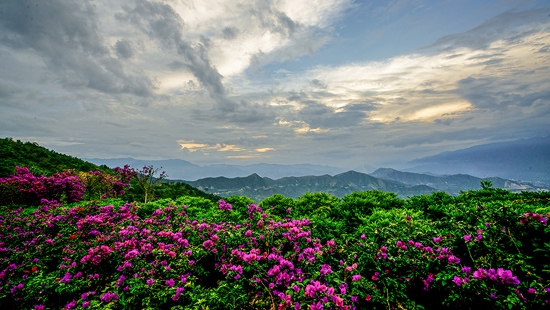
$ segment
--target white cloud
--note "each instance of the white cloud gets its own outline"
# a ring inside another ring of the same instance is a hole
[[[314,89],[306,84],[310,80],[321,80],[327,85],[325,90],[330,96],[320,97],[317,102],[337,110],[357,102],[370,101],[375,103],[376,107],[369,115],[368,120],[381,122],[406,121],[432,121],[436,119],[456,118],[476,108],[476,102],[469,102],[459,91],[461,81],[470,77],[500,79],[507,82],[499,85],[502,91],[528,82],[517,78],[517,71],[530,72],[529,93],[534,89],[543,90],[549,82],[548,67],[540,67],[544,63],[550,63],[549,53],[539,53],[542,47],[548,46],[550,39],[550,31],[544,26],[534,33],[528,35],[517,41],[499,40],[490,44],[488,49],[476,50],[469,48],[460,48],[424,55],[420,54],[404,55],[381,62],[371,62],[352,64],[335,67],[318,67],[299,76],[294,76],[280,82],[284,85],[299,85],[311,93]],[[298,128],[297,133],[310,132],[309,127]]]
[[[269,147],[265,147],[263,148],[258,148],[257,147],[256,152],[261,153],[270,152],[268,151],[273,151],[276,149],[274,148]]]

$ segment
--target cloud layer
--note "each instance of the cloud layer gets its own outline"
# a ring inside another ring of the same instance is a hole
[[[392,55],[382,60],[370,60],[366,49],[363,61],[349,61],[336,53],[332,62],[320,57],[338,46],[353,47],[346,37],[370,34],[372,29],[348,28],[358,23],[365,12],[382,26],[392,22],[396,28],[404,14],[424,14],[434,8],[421,1],[410,11],[411,2],[395,1],[379,6],[374,2],[361,3],[348,0],[315,1],[196,1],[188,0],[78,1],[7,0],[0,4],[0,129],[4,136],[37,141],[57,150],[84,157],[183,158],[196,163],[234,162],[313,163],[353,168],[365,164],[375,165],[410,160],[416,157],[487,142],[544,135],[550,132],[550,17],[550,8],[542,2],[510,4],[498,14],[486,17],[471,29],[441,37],[428,46],[406,45],[411,52]]]

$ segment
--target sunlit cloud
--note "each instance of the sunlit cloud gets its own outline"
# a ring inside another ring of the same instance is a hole
[[[329,131],[329,129],[314,128],[310,128],[310,126],[306,124],[302,127],[293,129],[295,130],[293,131],[298,134],[314,133],[325,133]]]
[[[195,143],[193,139],[188,141],[184,140],[178,140],[177,143],[181,146],[181,150],[187,149],[189,152],[204,151],[202,152],[213,150],[220,152],[237,152],[244,151],[245,149],[238,147],[234,145],[226,144],[221,144],[219,143],[211,145],[212,144],[199,143]]]
[[[181,150],[187,149],[190,152],[194,152],[198,150],[202,150],[211,149],[213,148],[207,144],[196,143],[195,144],[193,140],[189,141],[182,140],[178,140],[179,145],[181,146]]]
[[[231,156],[226,156],[226,158],[233,159],[250,159],[260,157],[257,155],[229,155]]]
[[[256,152],[263,153],[271,151],[272,151],[276,150],[273,148],[267,147],[265,148],[258,148],[257,147]]]
[[[244,149],[236,146],[235,145],[221,144],[216,144],[215,147],[218,150],[216,151],[225,152],[237,152],[244,151]]]
[[[368,115],[367,119],[374,122],[413,121],[431,122],[436,119],[457,118],[476,108],[476,104],[463,97],[459,90],[460,81],[472,77],[478,78],[489,77],[493,79],[501,79],[509,82],[499,85],[503,90],[512,85],[525,82],[514,79],[514,72],[531,72],[532,88],[541,88],[548,83],[548,70],[540,70],[541,63],[550,60],[548,53],[539,52],[550,40],[550,31],[544,27],[539,27],[538,31],[513,42],[502,40],[491,43],[488,49],[478,50],[467,48],[460,48],[438,52],[427,55],[417,54],[396,57],[383,62],[371,62],[333,67],[319,67],[299,77],[293,77],[288,83],[310,80],[323,80],[326,86],[325,92],[331,96],[317,98],[317,102],[332,108],[339,109],[356,102],[367,101],[375,103],[375,108]],[[313,132],[307,125],[294,130],[298,133]]]

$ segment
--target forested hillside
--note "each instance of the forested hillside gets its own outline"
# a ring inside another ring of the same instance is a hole
[[[34,174],[50,176],[52,174],[68,170],[73,170],[85,172],[98,170],[104,172],[112,170],[106,166],[98,166],[75,157],[58,153],[41,146],[34,142],[23,142],[19,140],[14,140],[10,138],[0,138],[0,177],[4,177],[15,173],[15,166],[28,167]]]
[[[104,165],[99,166],[75,157],[55,152],[33,142],[24,142],[3,137],[0,141],[0,178],[17,174],[16,167],[27,167],[30,173],[25,173],[27,181],[38,180],[45,182],[55,174],[64,173],[63,177],[59,176],[53,178],[66,184],[71,177],[77,177],[79,181],[73,178],[70,189],[79,188],[83,193],[84,197],[88,198],[95,197],[102,191],[101,195],[105,194],[106,188],[113,185],[108,182],[114,182],[112,178],[118,172]],[[150,188],[152,199],[170,198],[174,199],[181,196],[201,197],[213,201],[218,201],[221,197],[204,192],[184,183],[164,180],[160,180]],[[131,201],[143,201],[145,192],[144,184],[139,184],[138,177],[130,180],[129,187],[124,190],[124,199]],[[5,203],[21,201],[19,198],[11,197],[12,193],[6,190],[6,185],[0,184],[0,199]],[[128,169],[139,175],[143,167],[131,167]],[[95,172],[90,175],[90,171]],[[58,192],[60,190],[52,189]]]

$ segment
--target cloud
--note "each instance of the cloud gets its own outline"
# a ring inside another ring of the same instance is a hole
[[[0,1],[0,95],[0,127],[5,134],[42,141],[77,156],[98,157],[184,158],[195,163],[225,162],[229,159],[269,160],[275,162],[340,163],[346,165],[425,155],[445,147],[456,148],[507,137],[530,137],[549,130],[550,102],[550,24],[548,8],[507,11],[468,31],[441,38],[431,46],[377,61],[369,61],[371,48],[363,43],[371,32],[356,27],[355,18],[364,12],[375,21],[364,24],[378,26],[381,18],[385,28],[405,11],[423,5],[416,2],[394,1],[378,5],[347,0],[294,0],[258,1],[238,0],[170,1],[148,0],[115,1],[101,0],[73,2],[61,1]],[[346,53],[333,53],[350,47],[362,51],[350,62]]]
[[[208,56],[207,48],[203,39],[202,42],[190,42],[184,39],[182,31],[184,27],[184,22],[180,15],[176,12],[172,6],[161,2],[142,0],[135,0],[133,6],[123,5],[124,13],[117,13],[116,18],[122,22],[128,22],[142,30],[151,39],[159,41],[164,47],[176,49],[177,54],[182,55],[182,61],[177,63],[188,69],[208,91],[210,95],[216,102],[222,111],[234,111],[236,104],[227,98],[225,88],[222,83],[222,77],[212,64]]]
[[[58,0],[53,0],[48,2],[7,0],[0,3],[0,33],[4,34],[0,39],[0,43],[13,49],[20,50],[32,49],[44,60],[49,69],[57,75],[59,81],[67,88],[89,88],[105,93],[115,94],[124,93],[145,97],[153,95],[155,87],[154,81],[146,76],[127,72],[120,61],[110,55],[108,47],[102,35],[99,31],[98,18],[93,4],[88,1],[70,2]]]
[[[276,149],[269,147],[265,147],[263,148],[258,148],[254,151],[261,153],[270,152],[268,151],[273,151]]]
[[[543,7],[529,9],[522,11],[516,9],[507,11],[485,21],[480,25],[472,29],[462,33],[445,36],[439,39],[432,45],[428,48],[440,48],[455,49],[459,47],[466,47],[472,49],[488,49],[495,41],[502,40],[509,44],[517,44],[521,42],[523,37],[540,31],[540,26],[548,23],[548,17],[550,13],[550,7]]]
[[[231,156],[226,156],[226,158],[231,159],[249,159],[256,158],[259,156],[255,155],[229,155]]]
[[[118,56],[121,58],[125,58],[126,59],[131,58],[134,54],[133,48],[131,42],[128,40],[123,39],[117,41],[114,47]]]
[[[194,140],[177,140],[178,144],[181,146],[181,150],[187,149],[190,152],[203,151],[207,151],[214,150],[220,152],[240,152],[246,150],[244,149],[233,145],[222,143],[211,144],[205,143],[195,143]]]
[[[234,39],[237,35],[239,30],[234,27],[225,27],[222,31],[223,37],[224,39],[229,40]]]
[[[302,119],[316,127],[329,127],[360,124],[362,119],[374,122],[431,122],[444,119],[465,117],[478,108],[498,110],[503,106],[527,106],[546,100],[549,94],[544,86],[549,84],[548,69],[539,65],[550,61],[550,53],[539,53],[540,46],[545,46],[550,40],[550,32],[545,24],[524,32],[520,40],[506,40],[507,35],[500,33],[491,41],[486,39],[487,49],[479,50],[459,46],[454,49],[441,50],[433,53],[399,56],[383,62],[371,62],[352,64],[335,67],[320,66],[298,77],[294,76],[287,80],[287,84],[297,84],[301,81],[324,81],[324,92],[312,101],[313,89],[318,88],[316,83],[299,93],[290,93],[288,100],[302,103],[299,114]],[[364,111],[357,111],[357,107],[352,107],[355,102],[368,102]],[[516,30],[510,30],[508,36],[517,36]]]

